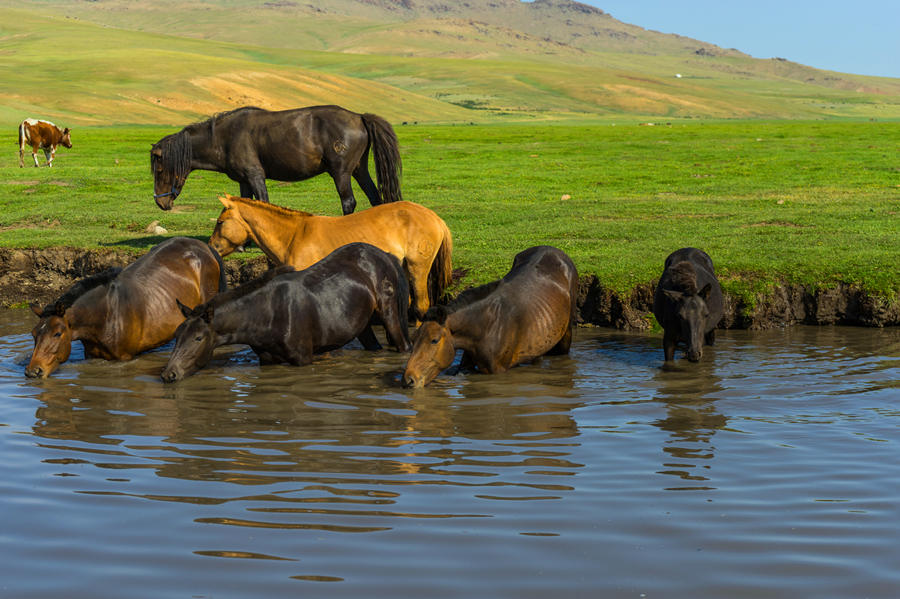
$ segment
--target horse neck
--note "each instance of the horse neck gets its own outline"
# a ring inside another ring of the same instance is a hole
[[[454,348],[472,351],[478,344],[488,324],[489,316],[477,305],[481,302],[476,302],[453,312],[448,315],[446,325],[452,334]]]
[[[191,159],[190,170],[201,170],[220,171],[223,166],[223,159],[224,153],[221,146],[209,127],[205,126],[201,127],[192,127],[185,129],[191,145]]]
[[[269,208],[268,203],[260,206],[241,206],[240,216],[248,226],[252,240],[267,256],[271,260],[278,264],[284,264],[288,263],[293,240],[302,234],[305,223],[304,216],[297,214],[285,213]]]
[[[72,340],[86,340],[96,343],[103,343],[108,335],[108,329],[116,326],[118,320],[115,314],[110,315],[109,285],[103,285],[87,292],[76,300],[65,312],[66,319],[72,331]]]
[[[230,300],[215,308],[215,312],[210,325],[216,337],[216,345],[247,344],[253,345],[258,342],[259,332],[252,327],[253,317],[259,313],[261,307],[258,303],[264,299],[261,292],[265,287],[247,295]],[[263,334],[263,338],[268,338],[268,334]]]

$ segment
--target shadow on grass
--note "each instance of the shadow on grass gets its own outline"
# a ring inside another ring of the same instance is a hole
[[[173,236],[169,237],[157,235],[143,237],[106,243],[98,243],[104,247],[126,247],[138,249],[151,248],[173,237],[185,237],[208,243],[208,236]]]

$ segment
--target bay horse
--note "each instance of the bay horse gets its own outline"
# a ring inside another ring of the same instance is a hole
[[[24,373],[31,378],[45,378],[69,358],[73,341],[82,341],[86,357],[110,360],[129,360],[137,354],[168,342],[184,318],[174,300],[179,298],[192,305],[203,303],[226,287],[225,271],[219,255],[202,241],[176,236],[162,242],[124,269],[116,268],[83,279],[72,286],[56,301],[42,308],[37,303],[30,306],[39,319],[32,332],[36,346]]]
[[[715,329],[723,315],[723,295],[710,256],[701,250],[689,247],[680,249],[670,254],[665,261],[664,270],[654,293],[653,313],[664,331],[663,339],[665,362],[673,361],[677,342],[684,342],[687,346],[686,356],[689,361],[698,362],[702,356],[703,343],[713,346],[715,339]]]
[[[240,184],[240,196],[269,201],[265,180],[301,181],[326,172],[333,178],[345,214],[353,213],[356,203],[351,184],[351,175],[358,183],[372,205],[401,200],[400,181],[402,166],[396,134],[387,120],[373,114],[358,114],[337,106],[329,105],[278,111],[270,111],[255,107],[244,107],[218,114],[205,121],[188,125],[180,131],[162,138],[151,148],[151,167],[154,178],[154,198],[160,209],[169,210],[183,187],[190,172],[197,169],[221,172]],[[378,186],[374,184],[368,170],[369,148],[374,149],[374,160]]]
[[[575,323],[578,276],[576,268],[570,257],[559,249],[548,246],[536,246],[523,251],[515,256],[511,270],[500,280],[464,292],[448,305],[431,307],[413,337],[413,348],[402,378],[405,387],[422,387],[451,365],[458,349],[463,349],[463,365],[473,366],[482,373],[499,373],[543,355],[568,353]]]
[[[186,319],[177,329],[175,347],[161,375],[163,382],[173,382],[188,376],[208,364],[216,347],[228,344],[248,344],[259,357],[261,364],[286,362],[293,365],[310,364],[315,353],[337,349],[357,337],[368,351],[382,348],[371,328],[373,316],[379,316],[384,325],[389,341],[400,351],[408,351],[410,344],[407,329],[408,290],[405,276],[397,259],[369,244],[353,243],[341,247],[305,270],[296,271],[289,265],[283,265],[242,286],[224,293],[193,309],[178,303]]]
[[[435,303],[452,280],[452,236],[445,222],[430,209],[415,203],[402,201],[376,206],[360,212],[340,217],[322,216],[226,194],[218,198],[224,206],[208,243],[223,256],[242,248],[251,239],[275,265],[289,264],[301,271],[342,245],[353,242],[370,243],[402,261],[412,290],[414,311],[419,319],[423,316],[431,304]]]

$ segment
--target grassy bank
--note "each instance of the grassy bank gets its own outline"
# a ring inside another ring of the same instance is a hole
[[[403,196],[432,208],[447,221],[455,237],[454,266],[468,270],[464,285],[488,281],[506,272],[515,253],[534,244],[553,244],[570,253],[582,274],[596,274],[603,284],[623,293],[658,276],[667,253],[682,246],[698,246],[712,254],[726,289],[743,297],[779,281],[826,287],[842,282],[891,299],[900,294],[900,141],[900,123],[850,122],[715,122],[687,120],[645,126],[632,122],[430,126],[396,125],[404,161]],[[222,190],[237,194],[237,185],[221,174],[196,171],[190,176],[173,212],[161,212],[153,202],[149,158],[150,144],[176,128],[147,127],[75,128],[72,150],[60,149],[53,169],[18,168],[13,129],[0,138],[0,147],[8,148],[0,159],[0,247],[56,246],[149,248],[162,239],[143,231],[155,219],[173,235],[208,237],[221,206],[214,197]],[[269,182],[272,202],[317,213],[339,215],[339,202],[330,178],[325,175],[309,181],[289,184]],[[356,188],[360,209],[368,206],[363,194]]]

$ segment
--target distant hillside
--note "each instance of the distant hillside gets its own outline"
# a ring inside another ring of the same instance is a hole
[[[569,0],[329,0],[210,0],[187,4],[170,0],[139,3],[128,0],[22,0],[13,8],[0,8],[0,121],[15,121],[27,113],[84,123],[129,122],[179,122],[248,103],[274,108],[333,102],[355,109],[378,112],[394,120],[453,121],[523,118],[576,118],[632,115],[638,117],[900,118],[900,80],[822,71],[780,59],[758,59],[694,39],[651,31],[621,22],[597,8]]]

